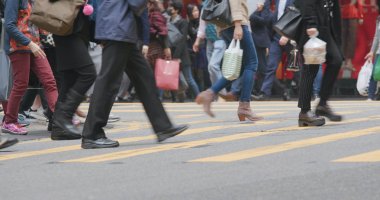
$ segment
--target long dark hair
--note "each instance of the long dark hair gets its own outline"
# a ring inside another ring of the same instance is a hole
[[[193,11],[196,6],[199,10],[199,7],[197,5],[193,4],[188,4],[187,6],[187,10],[186,8],[188,18],[191,20],[193,19]]]

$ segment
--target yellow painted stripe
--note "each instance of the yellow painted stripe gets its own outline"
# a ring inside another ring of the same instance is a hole
[[[71,145],[73,146],[68,146],[46,149],[27,152],[16,153],[8,154],[4,154],[0,155],[0,161],[15,159],[28,157],[35,156],[44,155],[54,153],[58,153],[76,150],[80,150],[82,148],[78,145]],[[200,128],[191,129],[186,131],[182,134],[180,135],[190,135],[199,133],[203,133],[209,131],[214,131],[234,128],[241,127],[245,127],[261,125],[266,125],[270,124],[277,123],[277,121],[265,121],[257,123],[241,124],[228,125],[218,126],[212,126]],[[126,138],[118,139],[119,143],[136,142],[147,140],[151,140],[157,138],[153,135],[149,135],[147,136],[143,136]]]
[[[230,162],[248,159],[266,155],[292,150],[305,147],[326,143],[363,136],[373,134],[380,133],[380,127],[373,127],[367,129],[351,131],[350,132],[340,133],[324,136],[302,140],[275,145],[256,148],[223,155],[216,156],[198,159],[189,162]]]
[[[378,151],[374,151],[366,153],[356,155],[339,159],[332,161],[335,162],[380,162],[380,150],[376,150]]]
[[[175,149],[184,149],[203,145],[217,143],[227,142],[244,139],[257,137],[261,136],[268,135],[283,131],[298,130],[308,129],[307,127],[290,126],[284,127],[274,129],[264,132],[254,132],[238,134],[227,136],[215,138],[200,140],[196,141],[186,142],[171,144],[166,144],[158,146],[138,149],[122,151],[105,154],[94,156],[64,161],[62,162],[83,162],[88,163],[103,162],[108,161],[128,158],[136,156],[167,151]],[[353,123],[357,122],[368,121],[368,119],[354,119],[352,120],[346,120],[343,124]]]
[[[221,137],[195,141],[161,145],[152,147],[129,150],[116,152],[105,154],[94,156],[81,158],[77,159],[62,161],[63,162],[71,163],[76,162],[92,163],[109,161],[128,158],[136,156],[167,151],[175,149],[183,149],[190,148],[203,145],[219,143],[228,142],[250,138],[252,138],[270,134],[273,134],[273,132],[253,132],[249,133],[236,134],[222,137]],[[294,128],[294,126],[284,127],[285,128]]]

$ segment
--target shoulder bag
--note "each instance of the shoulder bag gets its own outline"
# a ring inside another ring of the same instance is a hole
[[[299,36],[301,32],[300,27],[300,25],[302,21],[302,17],[301,13],[296,7],[290,6],[273,27],[274,30],[279,34],[293,40],[296,40]]]
[[[228,26],[233,24],[231,11],[230,7],[229,0],[211,0],[207,1],[203,9],[202,15],[201,18],[205,21],[210,22],[220,27],[223,27]]]
[[[40,28],[52,33],[56,35],[64,36],[69,35],[73,32],[73,28],[75,20],[79,12],[80,8],[76,5],[70,0],[60,0],[56,1],[46,0],[38,0],[34,2],[32,13],[30,19],[31,22]]]

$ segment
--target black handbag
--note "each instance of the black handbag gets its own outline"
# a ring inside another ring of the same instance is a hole
[[[230,10],[229,0],[209,0],[206,4],[203,9],[202,16],[201,16],[203,20],[214,24],[220,27],[230,26],[233,22],[232,19],[231,8]]]
[[[292,6],[290,6],[273,27],[274,30],[279,34],[293,40],[297,40],[301,32],[300,27],[300,25],[302,21],[302,16],[300,11],[296,8]]]

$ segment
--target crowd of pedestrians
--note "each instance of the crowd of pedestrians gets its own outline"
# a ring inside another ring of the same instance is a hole
[[[53,34],[39,28],[30,21],[34,0],[8,0],[0,2],[4,16],[3,30],[6,36],[4,43],[12,68],[13,85],[8,99],[1,102],[4,115],[2,122],[2,132],[18,135],[28,134],[26,127],[30,124],[24,118],[32,118],[31,114],[42,104],[52,140],[65,140],[82,139],[82,149],[117,147],[120,143],[107,138],[103,129],[113,117],[111,110],[115,101],[134,101],[137,97],[142,104],[159,142],[176,135],[187,129],[188,125],[173,125],[161,103],[169,94],[173,102],[184,102],[188,99],[194,99],[210,117],[214,117],[211,106],[219,97],[227,101],[239,101],[237,116],[240,121],[255,121],[264,119],[253,111],[251,100],[267,100],[272,96],[273,85],[279,85],[284,100],[290,100],[290,87],[299,87],[299,126],[320,126],[325,124],[324,116],[333,121],[340,121],[344,118],[332,110],[328,102],[342,66],[351,70],[351,61],[354,47],[348,41],[353,37],[349,27],[362,23],[361,0],[258,0],[256,11],[249,13],[247,0],[229,0],[233,24],[218,26],[202,19],[202,6],[212,0],[199,1],[193,4],[185,4],[180,0],[143,0],[129,1],[75,0],[71,2],[80,8],[70,34],[65,36]],[[327,43],[327,52],[324,70],[321,65],[304,65],[292,69],[293,76],[290,81],[282,83],[275,77],[281,62],[286,67],[284,55],[289,55],[295,48],[302,53],[304,45],[310,37],[315,35]],[[158,58],[180,60],[179,88],[175,91],[166,91],[156,88],[154,73],[155,62]],[[222,75],[221,68],[224,52],[232,40],[239,40],[243,51],[241,76],[234,81],[228,80]],[[286,13],[289,6],[294,6],[300,10],[303,19],[301,36],[293,40],[274,32],[271,27]],[[372,60],[379,55],[379,23],[378,19],[375,39],[366,59]],[[18,140],[3,138],[0,142],[0,149],[15,144]],[[42,86],[43,90],[30,90],[30,79],[33,75],[38,79],[37,88]],[[369,98],[375,99],[377,83],[371,79]],[[78,109],[79,105],[87,99],[90,103],[88,114]],[[93,15],[86,15],[82,7],[87,3],[94,7]],[[79,129],[75,116],[85,118],[83,131]],[[319,99],[315,112],[311,111],[311,101],[313,96]],[[345,13],[347,7],[358,10],[355,16]],[[180,37],[174,44],[172,41],[172,31],[179,33]],[[342,52],[342,41],[345,48]]]

